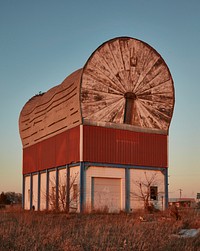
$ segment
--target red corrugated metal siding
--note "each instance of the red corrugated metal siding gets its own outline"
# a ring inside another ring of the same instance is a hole
[[[136,132],[124,130],[94,126],[83,126],[83,133],[84,136],[83,141],[84,142],[83,149],[83,155],[84,161],[98,162],[102,163],[106,163],[127,164],[143,166],[163,167],[167,167],[167,135],[154,134],[141,132]]]
[[[23,149],[23,174],[37,171],[46,169],[65,165],[72,162],[78,162],[80,158],[79,150],[79,145],[80,131],[79,126],[74,128],[73,128],[55,136],[42,141],[29,147]]]

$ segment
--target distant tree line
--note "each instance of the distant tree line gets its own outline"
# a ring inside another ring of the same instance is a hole
[[[22,202],[22,195],[21,193],[9,192],[2,192],[0,195],[0,204],[3,205],[21,204]]]

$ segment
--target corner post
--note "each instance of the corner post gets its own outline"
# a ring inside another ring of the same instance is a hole
[[[25,176],[23,173],[22,182],[22,209],[25,209]]]
[[[165,168],[165,211],[168,207],[168,168]]]
[[[82,213],[84,210],[84,198],[85,190],[84,192],[85,186],[84,188],[85,174],[85,166],[84,162],[80,162],[80,212]]]
[[[127,168],[125,168],[125,211],[128,213],[130,210],[130,170],[127,166]]]
[[[49,173],[47,168],[46,170],[46,210],[50,209],[49,208]]]
[[[59,208],[59,175],[58,168],[56,168],[56,210],[60,209]]]
[[[39,170],[38,173],[38,211],[40,211],[40,198],[41,184],[41,178]]]
[[[31,172],[30,177],[30,210],[32,210],[33,202],[33,176]]]
[[[70,168],[68,164],[66,166],[66,212],[69,213],[70,207]]]

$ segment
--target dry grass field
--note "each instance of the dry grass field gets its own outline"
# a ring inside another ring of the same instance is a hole
[[[29,251],[34,250],[53,250],[57,251],[62,250],[104,250],[131,250],[135,251],[139,250],[156,251],[196,251],[200,250],[200,233],[195,237],[187,238],[173,236],[184,228],[200,228],[200,211],[195,210],[181,211],[181,220],[176,220],[170,216],[168,212],[161,213],[147,214],[140,212],[129,214],[122,213],[118,214],[106,214],[102,213],[86,214],[74,214],[35,212],[30,212],[19,210],[10,209],[0,211],[0,251],[11,250]],[[140,216],[144,217],[145,221],[139,220]]]

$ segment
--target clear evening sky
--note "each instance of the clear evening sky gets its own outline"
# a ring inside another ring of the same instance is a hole
[[[170,70],[175,84],[175,108],[169,135],[169,197],[179,197],[179,189],[182,189],[182,197],[195,197],[197,192],[200,192],[200,81],[199,77],[200,71],[200,0],[194,0],[123,0],[103,0],[99,1],[89,0],[75,0],[71,1],[67,0],[0,0],[0,108],[1,129],[0,134],[0,191],[10,191],[21,192],[22,154],[22,146],[18,130],[18,122],[19,114],[24,104],[34,95],[43,92],[60,83],[72,72],[84,66],[85,62],[94,50],[105,41],[118,36],[130,36],[146,42],[158,51],[164,59]]]

